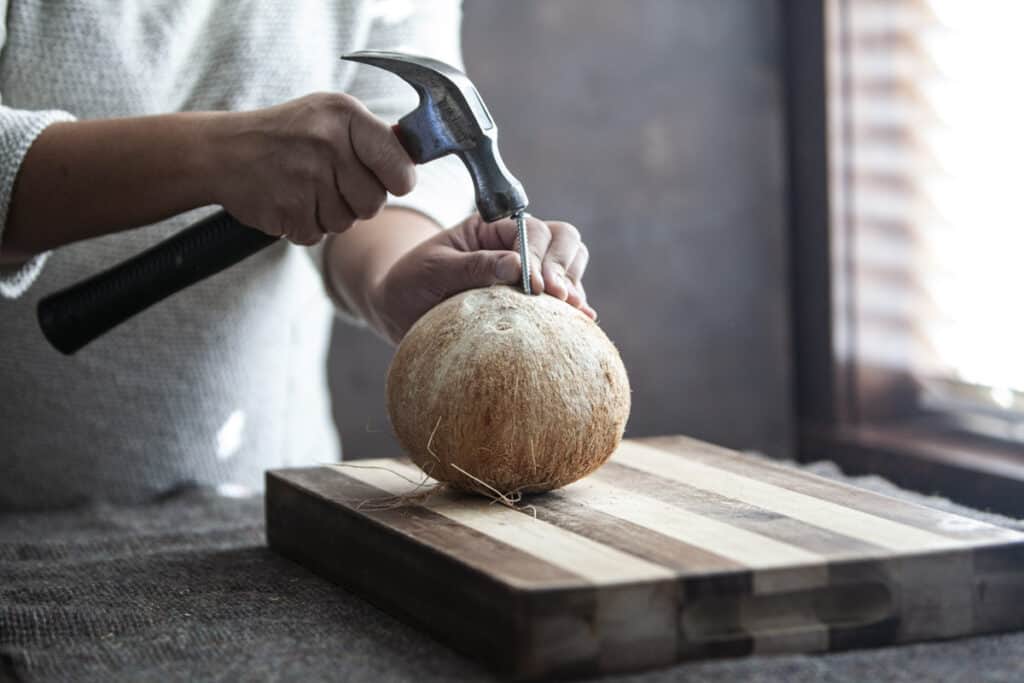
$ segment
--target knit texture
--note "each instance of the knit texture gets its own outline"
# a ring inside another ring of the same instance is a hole
[[[6,225],[11,195],[18,169],[28,149],[42,130],[53,123],[73,120],[74,116],[62,111],[26,111],[0,106],[0,246],[3,242],[2,226]],[[24,293],[39,274],[48,256],[45,252],[20,265],[0,265],[0,297],[17,298]]]
[[[31,683],[149,681],[317,681],[439,683],[449,681],[480,683],[497,679],[424,634],[397,621],[358,598],[270,551],[265,544],[260,499],[226,499],[196,490],[142,508],[103,506],[72,512],[0,516],[0,679]],[[1024,633],[819,655],[793,655],[698,662],[645,673],[601,678],[602,683],[730,683],[837,683],[941,681],[945,683],[1020,682],[1024,655]],[[905,492],[874,476],[853,482],[882,493],[1019,529],[1020,523]],[[820,463],[808,469],[833,478],[845,479],[831,463]]]
[[[231,493],[259,489],[266,468],[336,460],[341,454],[329,411],[325,364],[332,310],[319,269],[321,252],[281,243],[153,307],[69,358],[51,349],[38,329],[34,311],[40,298],[136,254],[213,211],[212,206],[138,230],[67,246],[0,273],[0,508],[50,507],[97,499],[124,502],[141,501],[190,484],[218,486]],[[0,35],[0,217],[5,219],[12,187],[24,155],[40,131],[53,121],[153,114],[183,110],[247,110],[276,104],[314,91],[344,91],[360,99],[374,112],[392,122],[417,105],[413,89],[382,70],[341,61],[339,55],[361,49],[388,49],[424,54],[459,65],[459,1],[343,0],[332,2],[235,2],[227,0],[87,0],[70,4],[33,0],[0,1],[6,22]],[[409,196],[388,201],[423,213],[447,227],[472,211],[472,187],[459,160],[449,157],[418,168],[419,185]]]

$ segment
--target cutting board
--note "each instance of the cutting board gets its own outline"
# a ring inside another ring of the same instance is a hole
[[[769,653],[818,652],[901,643],[1021,628],[1024,624],[1024,534],[871,492],[683,437],[623,442],[608,464],[592,476],[563,489],[524,500],[531,508],[515,510],[474,497],[443,492],[396,507],[395,496],[422,493],[423,474],[407,461],[386,459],[268,472],[265,496],[269,547],[429,632],[460,651],[516,678],[595,674],[649,668],[688,659]]]

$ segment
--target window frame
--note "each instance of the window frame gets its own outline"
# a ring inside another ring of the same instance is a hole
[[[828,4],[844,0],[779,1],[783,38],[781,60],[784,94],[789,226],[788,232],[792,367],[797,459],[804,462],[829,458],[850,474],[879,474],[902,486],[926,493],[936,493],[968,505],[1024,518],[1024,446],[966,433],[949,425],[942,415],[924,412],[918,406],[916,386],[911,377],[840,362],[832,352],[838,335],[850,334],[848,315],[835,307],[833,295],[851,284],[843,267],[833,267],[844,262],[842,230],[834,230],[829,190],[827,58]]]

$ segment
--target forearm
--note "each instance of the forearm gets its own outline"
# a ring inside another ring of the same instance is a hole
[[[393,265],[412,248],[438,233],[440,226],[419,212],[401,208],[385,208],[379,215],[371,219],[359,222],[343,233],[331,236],[325,247],[325,269],[332,288],[350,307],[372,327],[381,332],[381,323],[373,306],[372,293]]]
[[[46,128],[32,144],[18,172],[4,234],[1,257],[6,261],[21,259],[61,245],[154,222],[184,211],[214,202],[210,187],[205,132],[216,113],[182,113],[156,116],[57,123]]]

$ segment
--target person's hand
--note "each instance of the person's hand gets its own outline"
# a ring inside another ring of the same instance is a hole
[[[371,290],[369,298],[376,328],[396,344],[420,316],[445,299],[464,290],[502,283],[516,285],[521,282],[521,264],[518,252],[517,227],[514,220],[506,219],[486,224],[479,215],[474,215],[455,227],[428,238],[401,257]],[[568,223],[555,221],[546,222],[530,217],[526,223],[531,266],[531,289],[536,294],[545,293],[565,301],[596,320],[596,312],[588,305],[582,280],[590,255],[577,229]]]
[[[356,99],[344,94],[317,93],[266,109],[212,116],[208,125],[212,163],[213,192],[219,204],[243,223],[302,245],[316,244],[326,233],[343,232],[358,219],[373,218],[384,206],[387,191],[400,196],[412,191],[415,181],[415,166],[388,125],[372,114]]]

